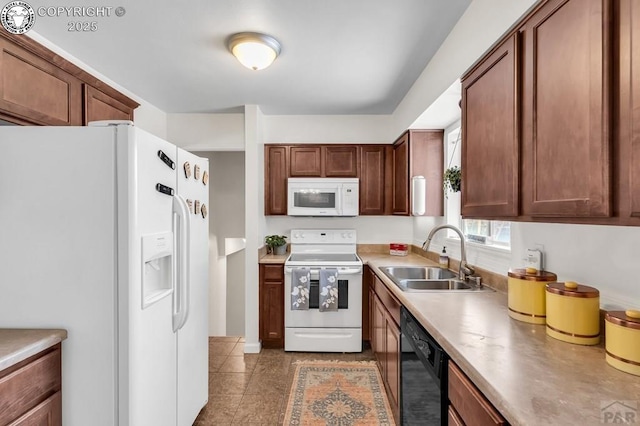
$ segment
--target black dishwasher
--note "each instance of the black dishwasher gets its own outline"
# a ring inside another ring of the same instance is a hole
[[[402,306],[401,313],[401,390],[400,394],[401,418],[401,424],[415,426],[447,425],[447,355],[443,350],[406,309]]]

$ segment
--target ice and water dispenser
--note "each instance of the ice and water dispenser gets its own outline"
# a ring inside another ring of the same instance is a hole
[[[142,258],[143,262],[142,279],[142,307],[143,309],[151,305],[172,293],[172,280],[173,232],[155,234],[142,236]]]

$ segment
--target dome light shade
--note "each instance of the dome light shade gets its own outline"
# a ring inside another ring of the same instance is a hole
[[[280,53],[281,49],[280,43],[274,38],[268,35],[252,32],[242,32],[230,36],[227,43],[228,48],[241,64],[250,69],[255,70],[260,70],[269,67]]]

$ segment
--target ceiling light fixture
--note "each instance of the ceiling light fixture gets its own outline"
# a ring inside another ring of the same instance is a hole
[[[271,36],[264,34],[252,32],[242,32],[231,35],[227,42],[228,48],[241,64],[250,69],[255,70],[260,70],[269,67],[280,53],[281,49],[281,45],[276,39]]]

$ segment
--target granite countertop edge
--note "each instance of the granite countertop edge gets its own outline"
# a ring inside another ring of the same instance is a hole
[[[607,364],[603,346],[582,346],[561,342],[546,335],[545,326],[525,323],[511,319],[508,315],[506,294],[498,292],[463,293],[447,292],[407,293],[400,290],[379,268],[392,265],[439,266],[434,262],[414,254],[402,257],[385,254],[363,253],[359,256],[443,348],[452,359],[505,418],[513,425],[584,424],[601,424],[602,403],[638,399],[640,394],[640,378],[617,370]]]
[[[59,343],[67,338],[67,331],[63,329],[0,329],[0,371],[7,369],[30,357]]]

